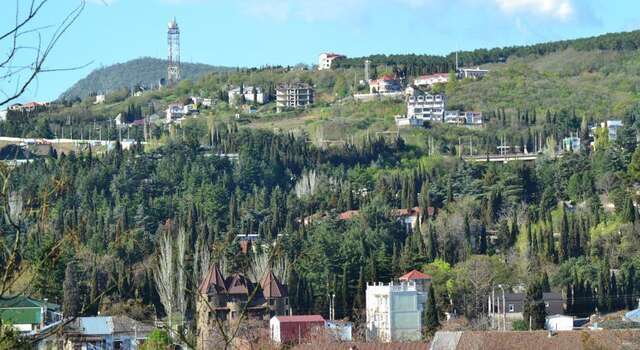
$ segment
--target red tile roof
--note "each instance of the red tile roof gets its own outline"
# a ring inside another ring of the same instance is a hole
[[[400,277],[399,280],[403,281],[422,280],[428,280],[432,279],[432,275],[425,274],[415,269],[411,271]]]
[[[339,214],[339,219],[342,220],[348,220],[352,219],[359,214],[359,211],[357,210],[350,210]]]
[[[275,316],[276,319],[281,323],[298,323],[319,322],[325,322],[324,318],[320,315],[296,315],[294,316]]]

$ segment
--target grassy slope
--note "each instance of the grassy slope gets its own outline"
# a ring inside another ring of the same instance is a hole
[[[628,111],[637,100],[640,89],[640,51],[624,52],[598,51],[580,52],[570,49],[563,51],[540,57],[532,57],[511,59],[505,64],[487,65],[492,70],[491,74],[481,81],[473,82],[469,81],[461,83],[450,97],[450,104],[487,111],[499,108],[512,109],[516,106],[523,108],[536,108],[543,110],[575,109],[579,115],[585,114],[598,119],[605,118],[609,115],[620,116]]]

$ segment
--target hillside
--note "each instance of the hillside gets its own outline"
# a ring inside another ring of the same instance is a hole
[[[80,80],[60,96],[60,99],[66,99],[78,97],[83,98],[92,93],[113,91],[125,87],[130,87],[137,84],[144,85],[152,85],[157,84],[160,79],[166,77],[166,71],[167,61],[155,58],[144,57],[120,63],[97,69],[92,72],[86,77]],[[182,66],[181,74],[184,79],[195,79],[208,72],[217,71],[228,70],[228,68],[220,67],[197,63],[183,63]]]

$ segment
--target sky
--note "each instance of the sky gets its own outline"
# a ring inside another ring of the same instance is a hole
[[[87,0],[84,11],[57,43],[47,60],[46,69],[84,68],[43,73],[18,101],[54,100],[75,82],[97,68],[144,56],[167,58],[167,23],[175,16],[181,30],[181,61],[205,63],[214,65],[250,67],[266,65],[293,65],[299,63],[314,64],[321,52],[336,52],[352,57],[374,54],[414,53],[419,54],[446,54],[454,51],[528,44],[640,29],[640,1],[634,0],[320,0]],[[79,4],[80,0],[48,0],[29,29],[42,27],[40,38],[44,43],[69,12]],[[5,32],[15,21],[15,3],[8,6],[10,11],[0,11],[0,33]],[[10,92],[23,77],[3,78],[0,70],[0,94]],[[12,45],[6,40],[0,41],[0,58],[6,57]],[[34,31],[20,37],[33,45],[39,40]],[[24,50],[16,61],[23,65],[32,57]],[[18,0],[20,14],[24,15],[30,0]]]

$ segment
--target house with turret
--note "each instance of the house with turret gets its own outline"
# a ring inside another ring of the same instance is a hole
[[[282,284],[272,271],[267,271],[261,281],[255,283],[241,273],[233,273],[225,278],[217,265],[213,265],[199,286],[196,307],[197,311],[198,349],[210,349],[213,345],[213,332],[215,332],[217,322],[231,324],[242,319],[267,320],[274,316],[285,315],[289,312],[289,300],[286,286]]]

